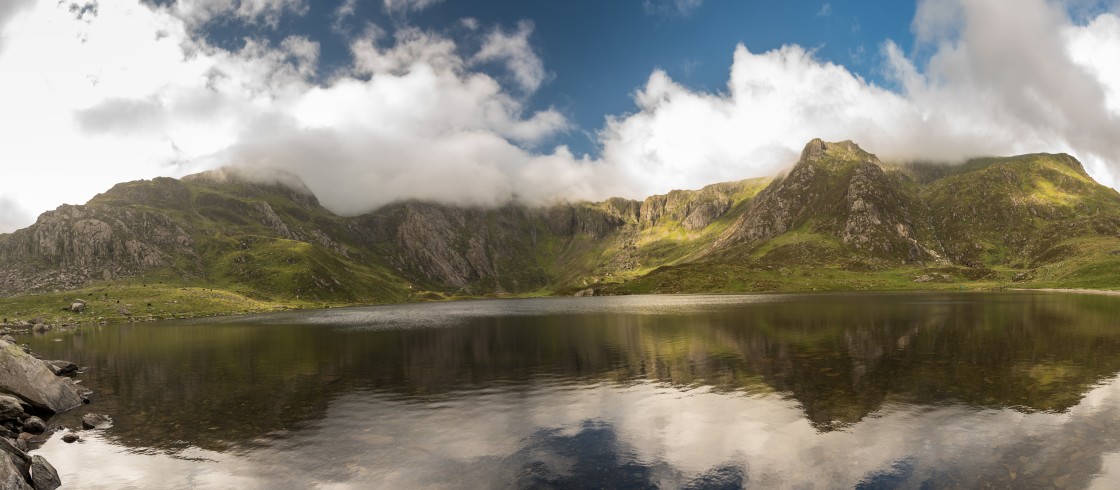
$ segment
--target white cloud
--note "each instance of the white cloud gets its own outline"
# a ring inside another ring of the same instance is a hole
[[[7,196],[0,195],[0,233],[4,233],[10,231],[27,224],[31,217],[15,200]]]
[[[770,173],[792,162],[805,142],[813,136],[831,140],[851,139],[886,159],[960,161],[970,156],[1066,151],[1080,158],[1099,181],[1116,187],[1120,159],[1120,112],[1116,108],[1120,85],[1115,53],[1120,50],[1120,24],[1114,14],[1102,14],[1086,27],[1073,24],[1061,8],[1041,0],[930,0],[920,3],[913,27],[921,48],[932,53],[924,67],[889,42],[883,47],[889,73],[902,87],[899,94],[873,85],[838,65],[818,60],[802,47],[788,46],[764,53],[751,53],[741,45],[736,51],[726,93],[713,94],[688,90],[658,70],[635,96],[639,112],[611,119],[600,135],[607,163],[622,170],[639,184],[634,195]]]
[[[643,0],[643,8],[648,15],[663,17],[689,17],[702,6],[704,0]]]
[[[1096,178],[1115,187],[1120,161],[1120,52],[1120,17],[1101,13],[1084,25],[1074,23],[1062,9],[1043,0],[924,0],[912,25],[918,47],[908,54],[889,42],[884,45],[885,69],[900,87],[896,92],[876,86],[796,45],[756,54],[741,46],[735,50],[727,88],[718,94],[691,90],[657,70],[635,94],[636,112],[609,118],[597,135],[603,148],[599,159],[578,158],[565,148],[534,150],[571,126],[558,110],[528,111],[524,104],[548,76],[531,45],[532,25],[521,23],[516,31],[484,31],[482,48],[474,54],[444,35],[403,26],[390,33],[373,27],[351,43],[352,64],[326,82],[315,82],[320,47],[311,39],[291,36],[277,45],[251,39],[238,51],[223,50],[195,37],[196,26],[217,12],[236,13],[267,24],[269,14],[300,13],[306,2],[195,0],[155,9],[136,2],[108,2],[79,15],[53,2],[33,2],[0,25],[4,43],[0,52],[0,166],[0,194],[27,210],[0,220],[0,231],[28,223],[28,216],[67,202],[82,202],[118,182],[161,175],[174,176],[227,164],[281,168],[300,175],[330,208],[354,214],[397,199],[420,198],[471,204],[497,204],[515,196],[527,202],[643,195],[768,174],[790,164],[810,138],[851,139],[884,158],[958,161],[968,156],[1066,150],[1083,160]],[[511,85],[477,70],[481,63],[501,63],[511,75]],[[386,3],[386,8],[414,10],[432,2]]]
[[[213,20],[219,20],[227,16],[235,16],[245,21],[262,23],[275,28],[284,14],[289,12],[298,15],[304,15],[308,12],[309,6],[306,0],[176,0],[169,8],[174,12],[175,16],[186,21],[193,26],[204,24]]]
[[[386,12],[396,15],[407,14],[411,12],[418,12],[428,8],[441,2],[443,0],[384,0],[384,8]]]
[[[341,212],[361,212],[394,200],[416,197],[451,202],[497,204],[515,196],[535,202],[569,196],[592,197],[591,163],[576,159],[563,147],[545,154],[530,153],[517,145],[538,143],[570,126],[565,117],[553,109],[527,113],[519,97],[539,86],[515,77],[521,95],[510,96],[499,81],[471,70],[453,40],[413,28],[401,28],[390,39],[374,30],[353,42],[353,67],[321,85],[311,82],[318,63],[319,45],[306,37],[289,37],[277,45],[250,39],[235,53],[206,44],[191,33],[196,17],[180,18],[178,11],[126,2],[106,2],[96,15],[79,21],[64,7],[48,2],[36,4],[10,31],[13,41],[0,55],[0,102],[7,115],[0,120],[0,161],[4,162],[0,192],[37,214],[64,201],[79,203],[121,181],[165,175],[175,176],[227,164],[286,168],[305,178],[324,203]],[[525,53],[509,50],[511,69],[522,69]],[[4,222],[5,230],[30,223],[22,213]],[[511,34],[513,46],[526,31]]]
[[[487,35],[481,49],[474,57],[475,62],[503,62],[522,89],[526,92],[535,92],[545,80],[546,74],[543,63],[533,50],[529,40],[534,28],[533,23],[523,20],[518,26],[517,32],[508,33],[497,27]]]
[[[832,7],[830,3],[824,3],[818,11],[816,15],[819,17],[824,17],[831,16],[832,12],[833,12]]]
[[[336,9],[334,13],[334,21],[332,24],[332,28],[337,32],[346,32],[346,22],[351,18],[355,16],[357,7],[357,0],[343,0]]]

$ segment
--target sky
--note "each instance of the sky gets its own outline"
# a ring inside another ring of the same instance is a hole
[[[64,203],[80,204],[116,183],[232,166],[265,180],[285,171],[301,177],[327,207],[340,214],[358,214],[403,198],[485,206],[515,201],[531,204],[620,196],[632,198],[775,173],[793,164],[805,143],[816,136],[831,141],[850,139],[886,160],[958,163],[970,157],[1046,151],[1071,153],[1104,185],[1120,187],[1120,0],[920,0],[916,2],[668,0],[596,1],[308,0],[0,0],[0,233],[30,225],[38,214]]]

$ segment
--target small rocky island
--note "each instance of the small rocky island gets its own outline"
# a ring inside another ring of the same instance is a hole
[[[65,361],[39,359],[26,348],[17,344],[11,334],[25,332],[34,326],[17,324],[0,326],[0,490],[52,490],[62,485],[58,473],[44,457],[28,454],[61,428],[48,425],[51,416],[73,409],[89,401],[90,391],[78,384],[72,377],[79,373],[78,365]],[[90,414],[88,423],[83,418],[83,428],[103,428],[108,417]],[[79,437],[71,431],[62,438],[67,442],[77,441]]]

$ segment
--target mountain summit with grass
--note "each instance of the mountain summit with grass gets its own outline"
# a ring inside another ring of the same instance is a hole
[[[0,237],[0,309],[64,317],[78,314],[61,308],[80,298],[99,317],[118,320],[267,310],[277,308],[382,303],[484,296],[1002,287],[1120,288],[1120,194],[1094,181],[1075,158],[1061,153],[977,159],[958,165],[884,163],[854,143],[812,140],[788,173],[775,177],[714,184],[698,190],[679,190],[638,201],[618,198],[541,207],[512,204],[496,208],[466,207],[419,201],[398,202],[360,216],[344,217],[329,212],[296,176],[279,174],[262,177],[227,168],[177,179],[161,178],[119,184],[80,206],[65,205],[41,215],[35,225]]]

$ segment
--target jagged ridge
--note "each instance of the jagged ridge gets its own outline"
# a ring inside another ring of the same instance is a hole
[[[44,214],[31,227],[0,237],[0,296],[74,288],[105,281],[160,282],[227,289],[258,298],[310,298],[327,302],[402,301],[431,293],[476,295],[493,293],[570,292],[588,287],[608,292],[746,290],[815,287],[832,277],[840,287],[851,284],[851,274],[896,270],[895,279],[909,282],[915,274],[936,269],[933,278],[1001,281],[1041,279],[1100,287],[1113,279],[1102,271],[1119,257],[1120,194],[1094,182],[1071,156],[1045,154],[975,160],[960,166],[886,165],[851,141],[831,143],[813,139],[785,176],[711,185],[697,191],[676,191],[638,201],[616,198],[601,202],[534,207],[512,204],[496,209],[469,208],[415,201],[397,203],[358,217],[336,217],[293,175],[258,177],[227,169],[176,179],[163,178],[119,184],[82,206],[65,206]],[[791,277],[790,268],[801,268],[806,281]]]

